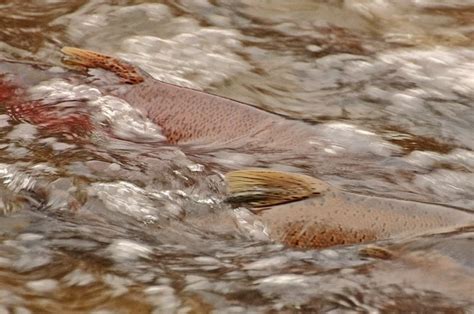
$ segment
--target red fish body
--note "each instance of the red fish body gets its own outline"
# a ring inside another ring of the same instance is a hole
[[[69,58],[68,63],[88,69],[88,73],[95,76],[94,84],[104,93],[112,95],[125,100],[133,107],[139,110],[151,120],[160,126],[169,143],[214,144],[220,143],[250,145],[288,150],[294,147],[300,147],[303,140],[311,136],[310,128],[304,123],[297,121],[289,121],[279,116],[240,102],[203,92],[158,81],[137,67],[131,65],[124,61],[100,54],[82,49],[66,47],[62,50]]]
[[[73,128],[87,132],[91,131],[92,125],[87,115],[75,114],[62,115],[45,100],[31,100],[25,93],[26,89],[37,82],[58,76],[67,79],[75,78],[77,82],[89,84],[99,89],[103,95],[111,95],[127,101],[132,106],[160,126],[169,143],[214,144],[224,143],[287,150],[297,147],[302,148],[302,141],[310,137],[310,129],[306,124],[296,121],[289,121],[279,116],[240,102],[207,93],[162,82],[154,79],[148,74],[124,61],[90,51],[74,48],[64,48],[63,52],[73,59],[67,62],[86,70],[86,74],[70,71],[57,74],[50,71],[46,68],[23,64],[7,63],[0,67],[0,73],[5,73],[5,67],[7,75],[0,78],[0,95],[9,115],[16,120],[21,120],[49,128],[68,131]]]
[[[63,105],[68,101],[63,102],[56,100],[52,101],[47,99],[33,99],[27,90],[42,81],[56,77],[59,75],[52,72],[48,72],[48,68],[27,64],[12,62],[0,62],[0,105],[10,117],[14,121],[31,123],[49,131],[53,133],[65,133],[75,135],[82,135],[92,131],[92,124],[88,115],[83,112],[69,108],[67,111],[63,109],[70,106]]]

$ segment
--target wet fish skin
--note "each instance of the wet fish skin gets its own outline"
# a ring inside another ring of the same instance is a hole
[[[370,241],[402,235],[427,231],[440,227],[472,223],[472,215],[436,205],[432,205],[349,194],[332,188],[319,196],[299,201],[275,206],[260,212],[261,219],[270,227],[273,238],[293,246],[304,247],[321,247]],[[105,77],[101,89],[120,95],[146,114],[163,128],[170,142],[181,143],[189,141],[205,141],[226,140],[242,137],[247,139],[254,134],[267,132],[268,138],[273,138],[280,144],[285,141],[294,142],[294,134],[284,127],[285,119],[245,104],[209,94],[161,82],[143,74],[138,68],[133,68],[143,79],[129,79],[122,74],[109,82],[110,77]],[[13,106],[20,118],[26,116],[34,122],[49,127],[53,126],[82,125],[82,121],[66,124],[64,118],[56,119],[47,108],[41,109],[43,104],[25,104],[21,99]],[[10,86],[2,84],[2,101],[8,102],[18,96]],[[118,71],[130,71],[130,68],[118,66],[109,67],[111,61],[123,62],[115,58],[107,60],[104,66],[107,70]],[[275,126],[280,123],[282,127],[275,133]],[[101,63],[92,66],[102,68]],[[298,122],[289,121],[293,126]],[[291,199],[290,193],[285,198]]]
[[[398,237],[411,236],[436,230],[445,227],[461,226],[474,223],[473,215],[451,208],[439,205],[361,195],[334,190],[322,195],[286,204],[278,205],[259,213],[261,219],[269,228],[271,237],[290,246],[305,248],[317,248],[367,242]]]
[[[303,248],[319,248],[369,242],[379,240],[418,235],[447,227],[456,227],[474,224],[474,215],[470,212],[442,205],[363,195],[342,191],[320,180],[308,176],[266,169],[244,169],[226,174],[226,178],[230,200],[234,200],[233,196],[238,196],[240,200],[246,200],[267,227],[270,238],[289,246]],[[285,184],[287,188],[279,199],[274,196],[275,192],[282,191]],[[257,191],[261,192],[254,203],[252,198]],[[270,202],[265,205],[265,194],[269,197]],[[307,193],[300,193],[305,184]],[[300,199],[295,201],[295,195]],[[279,200],[279,204],[274,201]]]
[[[120,59],[79,48],[65,47],[61,50],[66,56],[66,64],[81,68],[85,68],[89,75],[93,74],[97,77],[94,82],[101,91],[125,100],[161,127],[169,143],[175,144],[190,143],[194,144],[221,143],[243,138],[247,144],[250,139],[263,138],[264,146],[270,147],[274,145],[281,147],[293,146],[306,136],[309,129],[305,123],[298,121],[290,121],[275,114],[264,111],[248,104],[200,91],[163,82],[153,78],[143,70]],[[111,72],[117,75],[111,78]]]
[[[76,112],[62,112],[57,103],[67,103],[67,100],[51,103],[44,99],[32,99],[28,92],[28,88],[48,79],[63,78],[73,73],[63,72],[53,72],[49,71],[52,67],[14,61],[0,61],[0,105],[6,109],[6,112],[13,121],[26,122],[36,125],[53,133],[62,133],[69,134],[75,137],[87,135],[93,130],[92,122],[87,114],[78,109]],[[77,109],[81,106],[78,100]]]

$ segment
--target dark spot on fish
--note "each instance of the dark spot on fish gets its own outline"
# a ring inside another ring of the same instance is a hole
[[[367,242],[377,240],[377,233],[370,230],[359,230],[338,228],[321,224],[308,225],[307,222],[302,221],[300,222],[292,222],[285,225],[281,230],[281,241],[285,244],[289,246],[301,248],[323,248],[338,245],[344,245]]]

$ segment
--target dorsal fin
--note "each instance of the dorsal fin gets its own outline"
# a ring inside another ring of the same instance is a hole
[[[112,72],[122,79],[124,83],[131,84],[137,84],[143,82],[144,78],[135,67],[122,60],[113,57],[88,50],[72,47],[63,47],[61,50],[68,58],[63,61],[66,64],[77,67],[94,68],[100,68]]]
[[[231,203],[241,203],[250,205],[255,208],[266,207],[290,202],[321,194],[328,190],[330,186],[324,182],[312,177],[306,175],[267,169],[253,168],[229,172],[224,176],[227,183],[228,198],[227,201]]]

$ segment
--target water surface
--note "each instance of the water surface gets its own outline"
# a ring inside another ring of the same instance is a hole
[[[286,151],[250,151],[243,140],[240,147],[207,146],[196,147],[166,145],[159,128],[142,118],[128,103],[105,96],[88,84],[75,84],[60,78],[23,76],[31,81],[30,93],[39,99],[47,99],[64,119],[76,114],[90,116],[98,131],[86,136],[79,134],[83,126],[74,118],[59,128],[9,118],[5,106],[0,107],[0,193],[2,197],[0,225],[0,311],[95,313],[186,312],[276,312],[341,311],[384,312],[434,311],[460,313],[474,309],[472,227],[413,239],[382,242],[397,252],[394,259],[368,258],[359,252],[364,245],[302,251],[269,242],[260,221],[245,208],[232,209],[224,203],[224,171],[250,166],[263,166],[315,175],[342,189],[367,194],[441,203],[474,210],[474,109],[474,4],[470,1],[261,1],[107,1],[15,0],[0,4],[0,58],[52,65],[53,71],[62,72],[59,49],[65,45],[82,47],[117,56],[141,66],[157,79],[233,98],[311,125],[315,140],[306,144],[314,149],[304,156]]]

